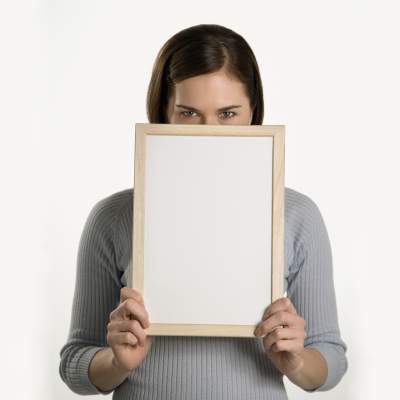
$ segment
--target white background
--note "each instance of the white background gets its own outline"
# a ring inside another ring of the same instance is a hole
[[[85,0],[17,1],[2,3],[0,14],[0,99],[1,242],[2,248],[1,397],[5,399],[71,399],[80,397],[69,391],[58,375],[59,351],[67,338],[75,276],[75,261],[79,237],[86,217],[96,201],[116,191],[133,186],[133,127],[135,122],[146,122],[145,97],[155,56],[166,40],[180,29],[201,23],[217,23],[231,28],[244,36],[256,54],[263,79],[265,102],[265,124],[286,124],[286,185],[310,196],[319,206],[329,231],[334,257],[334,274],[341,333],[348,346],[349,370],[337,387],[328,392],[308,394],[285,379],[291,399],[361,399],[394,398],[398,387],[399,339],[398,296],[399,202],[399,134],[400,72],[399,41],[400,31],[398,2],[361,0],[311,1],[213,2],[192,3],[172,1],[156,4],[149,2]]]

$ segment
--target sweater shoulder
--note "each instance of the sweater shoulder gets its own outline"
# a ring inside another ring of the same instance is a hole
[[[104,218],[110,223],[115,224],[128,209],[132,205],[133,195],[133,189],[125,189],[117,192],[112,193],[104,197],[97,201],[93,209],[92,213],[95,212],[99,214]]]
[[[285,291],[289,286],[297,274],[303,262],[307,249],[314,248],[326,248],[329,244],[329,240],[323,218],[315,201],[309,196],[291,188],[285,187],[285,267]]]
[[[117,254],[116,255],[118,258],[121,245],[121,228],[127,225],[131,224],[133,197],[133,188],[118,191],[110,194],[102,198],[95,203],[88,217],[86,225],[88,229],[101,235],[106,235],[112,242]]]
[[[132,200],[133,194],[133,188],[127,188],[110,194],[100,199],[97,204],[104,206],[102,207],[112,212],[112,211],[116,212],[130,201]]]
[[[307,255],[308,254],[311,258],[313,253],[317,250],[328,257],[330,254],[330,241],[328,232],[322,215],[319,208],[314,200],[309,196],[305,194],[289,188],[285,188],[285,246],[286,252],[292,263],[290,267],[286,265],[286,274],[292,275],[295,274]],[[324,258],[323,262],[329,262],[329,258]]]
[[[297,237],[304,236],[311,227],[322,222],[322,217],[318,206],[314,200],[309,196],[291,188],[285,187],[285,220],[287,228]]]
[[[302,249],[312,246],[319,246],[326,245],[328,240],[328,235],[324,220],[322,216],[319,208],[314,200],[309,196],[291,188],[285,187],[285,247],[288,253],[289,260],[295,261],[294,265],[299,264],[302,252]]]
[[[97,202],[95,208],[98,209],[105,218],[105,224],[107,224],[112,232],[112,238],[115,251],[115,259],[117,268],[122,272],[125,272],[130,261],[132,248],[132,226],[133,206],[134,188],[127,188],[110,194],[104,197]]]

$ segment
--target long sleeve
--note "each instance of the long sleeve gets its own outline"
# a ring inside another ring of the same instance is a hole
[[[69,333],[67,341],[60,351],[59,373],[62,379],[73,392],[84,395],[95,394],[107,394],[113,391],[101,391],[90,381],[88,373],[90,363],[96,353],[107,346],[106,336],[107,332],[106,326],[109,320],[109,313],[119,304],[119,294],[121,286],[118,272],[115,261],[116,257],[115,251],[114,228],[119,202],[107,197],[98,202],[91,211],[87,219],[80,239],[77,258],[76,279]]]
[[[298,240],[296,244],[296,272],[289,283],[287,295],[291,300],[299,314],[305,319],[307,336],[304,343],[304,347],[312,347],[318,350],[326,360],[328,367],[328,373],[327,378],[323,384],[317,388],[305,391],[310,392],[330,390],[337,385],[347,370],[348,366],[346,355],[347,346],[340,336],[333,276],[332,257],[331,248],[327,230],[320,212],[314,201],[305,195],[301,195],[302,201],[298,203],[300,219],[297,224]]]

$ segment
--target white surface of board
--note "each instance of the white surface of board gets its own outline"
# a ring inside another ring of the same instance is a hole
[[[273,136],[250,137],[236,136],[198,136],[148,135],[146,140],[144,238],[144,300],[152,323],[187,324],[238,324],[249,325],[258,323],[266,306],[271,302],[271,247]]]

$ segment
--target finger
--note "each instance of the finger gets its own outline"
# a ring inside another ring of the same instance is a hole
[[[137,338],[133,333],[129,332],[120,332],[118,333],[114,333],[110,335],[109,334],[108,342],[111,346],[128,344],[133,346],[137,346],[139,342]]]
[[[146,337],[147,336],[145,331],[138,320],[132,319],[134,320],[115,320],[108,323],[107,328],[108,332],[112,333],[127,332],[131,332],[136,335],[138,334],[143,340],[144,341]]]
[[[283,297],[278,299],[269,305],[264,312],[262,319],[262,320],[266,319],[270,315],[279,311],[286,311],[290,313],[297,314],[297,312],[294,306],[291,301],[288,297]]]
[[[142,294],[138,291],[132,288],[126,287],[122,287],[120,291],[120,303],[121,303],[129,298],[133,298],[134,299],[140,303],[144,304],[144,300]]]
[[[282,326],[288,326],[292,328],[297,328],[304,325],[302,318],[297,315],[284,311],[280,311],[270,316],[265,320],[258,324],[254,332],[256,336],[263,336],[267,334],[277,327]]]
[[[122,303],[121,302],[115,310],[111,312],[110,316],[110,320],[124,320],[135,319],[139,320],[143,327],[144,328],[148,328],[150,325],[149,316],[147,311],[143,305],[132,298],[129,298]]]
[[[146,309],[143,304],[139,303],[138,303],[134,300],[130,298],[126,299],[128,300],[125,300],[123,304],[124,304],[130,315],[130,319],[139,321],[144,329],[148,328],[150,325],[149,315]]]
[[[295,339],[302,340],[304,341],[305,335],[302,331],[297,329],[286,327],[282,328],[282,327],[275,329],[264,337],[263,342],[265,347],[269,349],[274,343],[280,340],[291,340]]]
[[[302,342],[298,340],[279,340],[272,345],[270,350],[274,352],[284,351],[295,352],[300,352],[304,347]]]
[[[130,332],[134,334],[138,340],[140,345],[144,346],[146,337],[146,333],[138,320],[126,320],[122,321],[115,321],[110,329],[110,332],[120,333],[121,332]]]

